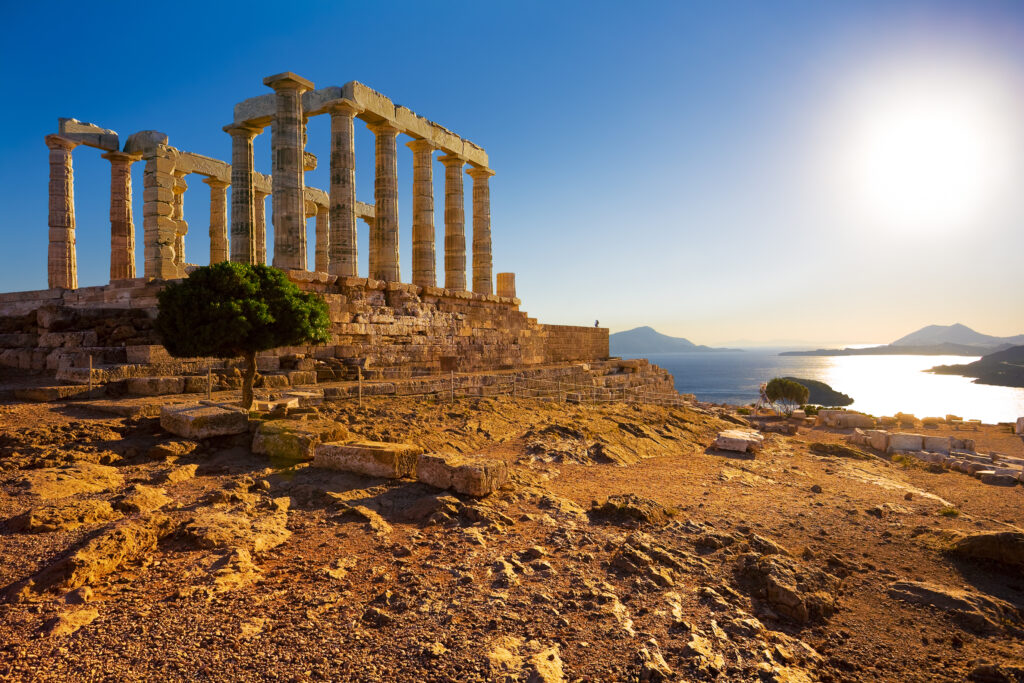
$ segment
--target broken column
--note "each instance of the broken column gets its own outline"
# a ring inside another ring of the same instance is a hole
[[[466,248],[464,218],[464,203],[462,169],[465,162],[462,158],[450,153],[439,158],[446,168],[445,179],[445,252],[444,256],[445,266],[445,288],[460,291],[466,290]]]
[[[188,231],[188,224],[184,219],[184,195],[188,186],[183,177],[187,174],[185,170],[175,169],[172,173],[174,180],[172,191],[174,196],[172,218],[176,223],[175,254],[175,264],[179,267],[179,272],[183,274],[183,269],[186,262],[185,257],[185,237]]]
[[[255,136],[262,131],[257,128],[230,124],[223,129],[231,135],[232,141],[231,178],[232,196],[231,201],[230,258],[232,262],[249,263],[258,263],[256,252],[256,231],[253,141]]]
[[[265,219],[266,197],[270,194],[260,190],[254,190],[254,245],[255,263],[267,266],[266,235],[266,223]]]
[[[515,273],[498,273],[496,277],[497,279],[497,295],[503,297],[516,298]]]
[[[368,126],[375,136],[376,170],[374,195],[375,199],[375,217],[374,226],[371,231],[370,268],[370,277],[375,279],[396,282],[400,281],[399,260],[399,238],[397,183],[397,159],[396,140],[399,130],[385,120]]]
[[[77,273],[73,184],[72,151],[77,143],[56,135],[49,135],[44,139],[49,151],[50,178],[49,183],[49,212],[48,285],[51,288],[77,289]]]
[[[136,278],[135,253],[135,241],[132,206],[131,164],[140,159],[142,155],[114,151],[103,154],[102,157],[109,160],[111,165],[110,213],[111,233],[110,281]]]
[[[173,218],[175,198],[174,192],[175,180],[173,173],[175,166],[175,151],[164,144],[154,144],[150,150],[144,154],[145,167],[143,179],[144,189],[143,223],[144,227],[144,273],[147,278],[169,279],[178,277],[182,274],[175,262],[178,223]]]
[[[424,287],[436,287],[436,267],[434,213],[434,196],[432,170],[432,154],[435,147],[429,140],[417,139],[407,143],[414,156],[412,241],[413,245],[413,271],[412,280],[413,284]]]
[[[210,226],[209,230],[210,244],[210,265],[228,260],[229,252],[227,218],[227,189],[231,184],[215,178],[209,177],[203,180],[210,188]]]
[[[313,88],[313,83],[290,72],[285,72],[264,79],[264,83],[275,90],[276,109],[272,125],[272,218],[275,235],[273,266],[284,269],[306,270],[306,237],[304,213],[304,173],[303,166],[304,120],[302,106],[302,93]]]
[[[329,223],[329,207],[317,205],[315,217],[315,272],[329,272],[329,258],[330,238]]]
[[[354,116],[360,111],[352,101],[341,100],[329,106],[328,111],[331,117],[330,181],[329,194],[330,199],[328,272],[335,275],[353,277],[357,276],[357,240],[355,174]]]
[[[473,237],[472,241],[473,251],[473,292],[484,295],[493,293],[492,270],[492,252],[489,179],[495,172],[485,167],[473,166],[467,172],[473,179],[472,202]]]

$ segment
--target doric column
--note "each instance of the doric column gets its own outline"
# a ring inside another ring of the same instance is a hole
[[[135,239],[132,209],[132,197],[131,164],[140,159],[140,155],[114,151],[101,155],[111,163],[110,213],[111,233],[110,281],[136,278],[135,253]]]
[[[172,172],[174,183],[172,190],[174,197],[172,219],[177,223],[177,229],[175,241],[175,263],[181,270],[186,263],[185,256],[185,245],[184,240],[188,230],[188,224],[184,219],[183,209],[184,195],[188,186],[184,179],[185,171],[176,169]]]
[[[283,269],[306,270],[306,236],[304,214],[304,180],[303,159],[304,121],[302,105],[302,93],[313,88],[313,83],[290,72],[264,78],[264,83],[275,90],[276,108],[272,126],[272,218],[275,235],[273,265]]]
[[[175,166],[175,150],[159,144],[154,151],[145,157],[143,222],[144,228],[144,273],[147,278],[169,279],[178,277],[182,274],[175,262],[178,223],[173,218],[175,198],[173,190],[175,183],[173,173]]]
[[[266,237],[266,229],[265,210],[268,193],[258,190],[254,190],[254,243],[255,263],[262,265],[267,265]]]
[[[329,192],[330,202],[330,226],[328,272],[337,276],[357,276],[357,238],[356,215],[354,127],[354,117],[360,109],[354,104],[346,99],[331,105],[328,110],[331,117],[330,184]]]
[[[473,255],[472,268],[473,292],[480,294],[493,294],[492,267],[492,250],[489,181],[494,172],[488,168],[473,166],[467,172],[473,179],[472,202],[472,237]]]
[[[515,273],[498,273],[496,277],[497,279],[497,296],[516,298]]]
[[[245,126],[230,125],[223,128],[232,138],[231,194],[230,261],[245,263],[256,263],[256,234],[253,139],[262,130]]]
[[[436,146],[424,139],[418,139],[407,143],[414,155],[413,198],[413,225],[412,230],[413,252],[413,284],[425,287],[436,287],[436,263],[434,217],[434,196],[432,170],[432,153]]]
[[[367,125],[375,135],[376,169],[374,194],[375,198],[375,217],[370,240],[370,277],[375,279],[396,282],[400,281],[399,258],[399,236],[397,182],[397,159],[396,140],[399,130],[388,122]]]
[[[329,272],[330,226],[329,207],[318,205],[315,216],[315,272]]]
[[[209,229],[210,245],[210,265],[228,260],[229,253],[227,215],[227,189],[231,184],[208,176],[202,181],[210,186],[210,225]]]
[[[73,186],[72,151],[77,143],[55,135],[49,135],[44,138],[49,151],[50,176],[49,183],[49,212],[48,283],[49,288],[77,289],[77,272]]]
[[[457,156],[448,154],[439,158],[446,168],[445,179],[445,288],[458,291],[466,291],[466,251],[463,184],[462,171],[465,161]]]

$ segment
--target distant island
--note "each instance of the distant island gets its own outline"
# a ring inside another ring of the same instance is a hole
[[[929,371],[938,374],[950,374],[976,378],[974,383],[1012,387],[1024,387],[1024,345],[1019,345],[989,354],[974,362],[965,364],[933,366]]]
[[[685,352],[709,352],[740,351],[737,349],[715,348],[704,345],[697,345],[684,338],[673,337],[662,334],[647,325],[629,330],[615,333],[609,335],[610,353],[615,356],[632,356],[646,354]]]
[[[938,325],[927,326],[898,339],[890,344],[863,348],[821,349],[810,351],[789,351],[778,354],[785,356],[842,356],[865,355],[948,355],[981,356],[1024,344],[1024,335],[1008,337],[997,337],[980,333],[960,323],[946,326]]]
[[[829,385],[823,382],[794,377],[784,377],[783,379],[791,380],[806,387],[809,391],[809,395],[807,403],[816,405],[834,407],[841,407],[851,405],[855,400],[848,395],[832,389]]]

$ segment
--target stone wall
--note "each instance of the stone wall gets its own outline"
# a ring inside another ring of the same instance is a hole
[[[607,328],[557,325],[543,325],[546,332],[544,354],[549,362],[559,362],[579,360],[597,360],[609,357],[609,334]]]

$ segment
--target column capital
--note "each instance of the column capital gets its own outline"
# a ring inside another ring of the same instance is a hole
[[[262,133],[263,128],[261,127],[243,124],[232,123],[223,127],[222,129],[233,137],[240,136],[251,140],[256,136]]]
[[[402,131],[388,120],[383,120],[378,122],[367,122],[367,128],[376,135],[396,135]]]
[[[449,153],[439,157],[439,161],[447,167],[461,167],[463,166],[468,162],[460,156]]]
[[[406,146],[410,148],[413,152],[432,151],[439,148],[434,143],[426,139],[414,139],[406,143]]]
[[[44,136],[46,146],[51,149],[59,149],[61,148],[71,150],[78,146],[81,143],[58,135],[51,135]]]
[[[100,155],[102,158],[110,160],[112,163],[116,161],[125,162],[129,164],[142,160],[142,153],[131,153],[119,151],[111,151]]]
[[[332,115],[342,115],[355,116],[362,112],[363,108],[350,99],[339,99],[328,102],[324,106],[324,110]]]
[[[202,179],[202,182],[208,185],[213,189],[225,189],[231,185],[231,183],[220,179],[215,177],[206,177]]]
[[[276,91],[285,90],[296,90],[301,93],[310,90],[314,90],[314,83],[297,75],[292,72],[285,72],[269,76],[263,79],[264,84]]]
[[[466,173],[475,179],[486,179],[494,175],[495,173],[491,168],[472,165],[466,170]]]

